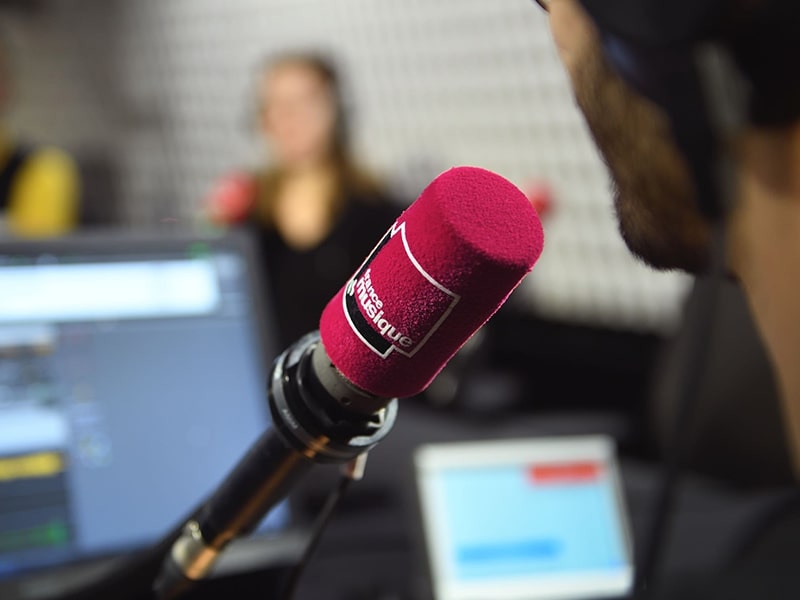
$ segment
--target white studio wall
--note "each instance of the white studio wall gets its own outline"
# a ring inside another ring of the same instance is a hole
[[[473,164],[497,171],[525,189],[543,183],[551,189],[555,205],[545,219],[546,247],[543,257],[517,297],[544,316],[629,328],[661,330],[675,322],[688,279],[676,274],[656,273],[634,260],[617,233],[605,170],[592,144],[554,50],[544,13],[530,0],[232,0],[117,0],[101,3],[90,0],[73,0],[68,6],[107,11],[114,23],[107,57],[113,57],[115,77],[112,120],[118,128],[109,139],[120,164],[120,201],[129,224],[152,226],[165,219],[195,224],[203,198],[216,178],[233,169],[248,168],[264,157],[252,129],[253,83],[257,65],[269,54],[294,49],[328,50],[343,69],[351,102],[357,156],[393,183],[405,200],[410,202],[428,180],[450,165]],[[61,106],[63,111],[83,100],[73,98]],[[24,114],[29,122],[40,108]],[[67,3],[52,1],[63,12]],[[74,133],[57,131],[66,139]]]

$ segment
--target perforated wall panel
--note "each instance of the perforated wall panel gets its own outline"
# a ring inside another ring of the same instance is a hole
[[[117,128],[108,143],[117,152],[122,169],[122,199],[129,222],[148,226],[165,221],[197,222],[202,199],[217,176],[265,159],[252,128],[255,67],[264,57],[281,50],[311,48],[329,51],[345,71],[356,148],[363,161],[385,176],[408,202],[437,172],[456,164],[474,164],[498,171],[525,189],[543,183],[551,189],[554,205],[546,220],[546,250],[539,264],[516,297],[546,316],[633,328],[664,329],[674,322],[688,279],[676,274],[655,273],[631,257],[617,233],[605,170],[591,142],[553,48],[545,16],[531,0],[235,0],[116,0],[103,9],[114,19],[108,53],[97,58],[113,61],[115,76],[108,103],[98,114],[111,112]],[[81,135],[44,124],[40,126],[68,138]],[[65,107],[83,103],[78,97],[61,100]],[[34,119],[41,106],[24,114],[28,122]],[[67,127],[93,128],[85,120]],[[72,6],[98,4],[84,0]]]

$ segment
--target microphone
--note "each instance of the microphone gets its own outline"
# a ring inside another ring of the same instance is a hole
[[[338,370],[357,386],[380,397],[410,396],[423,391],[458,349],[489,319],[531,269],[542,251],[543,231],[536,212],[522,192],[508,180],[488,171],[471,166],[448,170],[435,179],[393,225],[350,280],[324,309],[320,324],[322,341]]]
[[[238,223],[246,219],[256,200],[256,182],[251,175],[237,172],[227,175],[215,183],[205,202],[208,217],[214,223],[220,225],[228,225]]]
[[[267,391],[273,422],[184,529],[165,561],[154,588],[158,598],[174,599],[209,574],[220,552],[234,537],[251,532],[263,518],[316,463],[348,463],[369,450],[389,433],[397,414],[397,397],[414,395],[424,390],[463,344],[496,312],[541,256],[544,232],[534,209],[519,188],[497,174],[475,167],[456,167],[438,176],[408,209],[404,211],[349,280],[323,310],[319,331],[304,336],[275,360]]]

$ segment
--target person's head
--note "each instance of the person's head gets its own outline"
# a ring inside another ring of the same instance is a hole
[[[702,213],[693,175],[683,152],[679,151],[666,112],[618,73],[631,61],[626,57],[613,57],[613,67],[607,57],[615,51],[608,39],[617,36],[619,28],[635,31],[640,47],[662,44],[670,35],[679,40],[686,39],[700,30],[737,29],[734,52],[750,73],[771,70],[754,63],[786,59],[781,52],[761,44],[747,56],[739,52],[750,32],[736,21],[760,20],[760,36],[770,31],[761,13],[762,5],[779,5],[786,0],[754,0],[746,4],[735,0],[708,0],[668,3],[610,0],[599,10],[604,0],[552,0],[539,2],[549,7],[551,28],[560,55],[570,76],[578,104],[612,175],[616,208],[621,232],[630,249],[651,266],[664,269],[678,268],[694,272],[702,271],[706,263],[710,236],[709,221]],[[603,12],[618,14],[609,19]],[[762,77],[755,85],[767,82]],[[737,166],[743,166],[740,154]],[[784,78],[796,79],[787,73]]]
[[[267,61],[261,70],[258,82],[258,129],[270,146],[276,162],[283,168],[291,169],[344,158],[347,152],[346,130],[339,78],[334,66],[323,56],[311,53],[293,53],[282,55]]]
[[[800,52],[800,25],[797,6],[792,0],[722,0],[686,3],[627,2],[628,12],[617,12],[630,25],[635,12],[650,19],[649,35],[660,35],[659,22],[676,22],[699,5],[705,6],[704,27],[737,32],[727,43],[739,71],[751,85],[749,120],[736,134],[715,146],[730,151],[736,173],[732,208],[719,219],[726,232],[729,267],[745,288],[755,317],[777,369],[794,434],[796,462],[800,474],[800,364],[796,364],[800,354],[800,87],[792,69]],[[625,66],[610,52],[608,22],[603,22],[602,0],[550,0],[547,4],[553,37],[570,77],[577,101],[615,183],[615,203],[622,234],[632,252],[654,267],[702,271],[709,254],[711,221],[701,209],[702,198],[686,152],[680,150],[663,104],[650,101],[630,77],[621,77]],[[618,10],[625,0],[606,0],[605,9],[615,4]],[[680,94],[685,90],[669,89],[668,93]],[[688,40],[688,28],[681,33]]]
[[[651,102],[633,92],[611,68],[604,58],[596,28],[577,0],[553,0],[549,5],[551,28],[558,51],[571,79],[576,99],[612,176],[614,202],[622,236],[632,252],[652,266],[663,269],[680,268],[692,271],[700,270],[704,264],[710,231],[708,225],[699,213],[689,172],[671,137],[666,117]]]

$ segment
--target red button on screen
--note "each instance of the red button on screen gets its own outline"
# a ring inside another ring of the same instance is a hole
[[[536,465],[529,468],[529,476],[533,483],[540,484],[555,484],[586,483],[596,481],[599,477],[602,471],[603,466],[600,462],[582,461],[580,462],[573,462],[542,464]]]

